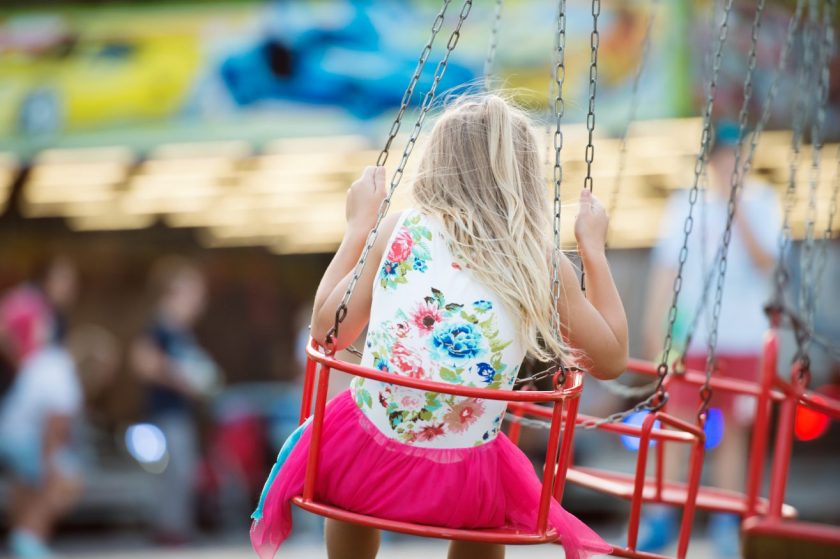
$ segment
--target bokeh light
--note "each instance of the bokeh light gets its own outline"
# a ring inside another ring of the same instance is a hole
[[[167,446],[165,435],[157,426],[147,423],[141,423],[130,426],[126,431],[125,438],[126,447],[133,458],[142,464],[152,464],[160,462],[166,456]]]
[[[630,415],[623,420],[623,423],[635,426],[641,426],[649,412],[641,411]],[[621,435],[621,441],[625,448],[632,451],[637,451],[640,447],[640,440],[638,437],[627,435]],[[654,424],[654,428],[659,428],[661,423],[657,420]],[[650,443],[650,447],[654,447],[656,443],[653,439]]]
[[[797,439],[801,441],[812,441],[822,436],[827,431],[830,420],[826,415],[802,405],[798,405],[796,411],[794,432]],[[820,402],[824,401],[819,397],[814,395],[814,400]]]

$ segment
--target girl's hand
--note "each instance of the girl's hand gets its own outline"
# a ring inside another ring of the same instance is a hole
[[[593,196],[589,190],[583,189],[580,196],[579,210],[575,224],[575,234],[579,248],[583,252],[594,250],[603,250],[606,245],[606,237],[609,218],[605,209],[598,199]]]
[[[367,235],[375,225],[378,211],[382,202],[386,195],[386,182],[385,167],[368,166],[357,180],[353,182],[348,191],[346,203],[346,218],[349,231],[363,235]]]

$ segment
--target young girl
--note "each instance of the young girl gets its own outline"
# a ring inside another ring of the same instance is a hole
[[[562,336],[552,329],[550,218],[536,140],[527,117],[495,94],[458,102],[441,116],[431,135],[413,191],[416,208],[385,219],[340,330],[337,348],[347,347],[368,326],[362,364],[395,374],[493,389],[511,389],[525,355],[577,363],[599,378],[614,378],[623,371],[627,357],[627,320],[604,254],[607,217],[600,203],[584,190],[575,230],[585,267],[588,299],[582,295],[573,267],[564,256],[560,267],[564,292],[558,309],[563,327]],[[354,512],[401,521],[458,528],[507,528],[534,531],[541,483],[528,459],[500,430],[505,408],[504,402],[449,396],[358,378],[327,405],[316,498]],[[386,192],[385,169],[369,167],[347,192],[347,234],[317,289],[311,333],[322,344]],[[310,434],[306,424],[285,444],[254,517],[252,544],[262,558],[271,558],[292,527],[289,499],[302,493]],[[380,543],[377,530],[327,519],[326,542],[330,559],[375,558]],[[567,557],[574,559],[611,549],[591,529],[553,502],[549,522],[561,534]],[[452,541],[449,558],[503,558],[504,546]]]

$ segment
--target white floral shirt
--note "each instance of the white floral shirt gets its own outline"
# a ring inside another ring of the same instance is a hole
[[[391,237],[388,250],[380,263],[374,287],[370,323],[361,364],[399,375],[490,389],[511,389],[525,353],[516,336],[516,323],[489,288],[479,283],[470,272],[452,258],[445,235],[437,219],[412,209],[403,214]],[[407,388],[357,377],[351,387],[355,402],[376,427],[389,438],[415,446],[435,448],[464,448],[483,444],[493,440],[497,434],[506,408],[506,402],[459,397]]]

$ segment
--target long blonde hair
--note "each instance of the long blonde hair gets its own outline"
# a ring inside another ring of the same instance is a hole
[[[573,353],[554,326],[555,311],[552,307],[550,217],[546,197],[545,182],[536,138],[527,115],[493,93],[459,99],[438,119],[421,160],[418,175],[413,186],[413,195],[419,210],[440,218],[448,235],[452,255],[467,266],[477,279],[497,293],[507,309],[519,318],[519,338],[529,355],[544,361],[556,358],[573,361]]]

